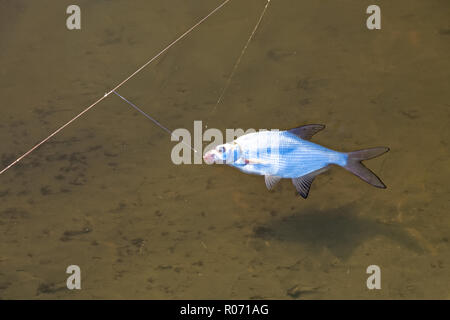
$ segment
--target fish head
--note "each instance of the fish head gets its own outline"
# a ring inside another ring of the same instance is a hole
[[[241,154],[240,146],[235,142],[231,143],[227,143],[216,146],[215,148],[205,153],[203,157],[206,164],[211,164],[215,163],[220,164],[229,164],[233,163],[239,159]]]

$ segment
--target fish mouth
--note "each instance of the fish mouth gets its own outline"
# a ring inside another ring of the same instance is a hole
[[[215,160],[215,156],[212,152],[208,152],[203,156],[203,160],[204,160],[206,164],[211,165],[209,164],[214,164]]]

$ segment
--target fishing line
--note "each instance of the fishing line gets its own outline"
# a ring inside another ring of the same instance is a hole
[[[2,170],[0,171],[0,175],[5,172],[46,142],[61,131],[96,105],[118,89],[124,84],[132,78],[173,46],[178,42],[184,38],[206,20],[224,6],[231,0],[225,0],[218,6],[208,14],[197,22],[190,28],[173,41],[162,50],[144,64],[134,72],[113,88],[113,89],[106,93],[100,98],[78,114],[44,139],[38,143],[21,156],[14,161]]]
[[[258,20],[249,37],[240,54],[240,55],[236,61],[224,87],[211,113],[215,112],[215,111],[222,100],[227,90],[236,71],[245,53],[259,26],[266,12],[270,2],[270,0],[267,0],[267,2],[260,15]]]
[[[178,139],[178,137],[174,135],[172,131],[163,125],[158,121],[146,113],[141,109],[137,106],[115,91],[112,92],[119,97],[124,101],[143,115],[149,119],[162,129],[171,135],[171,137]],[[198,151],[183,141],[180,142],[187,146],[195,152],[197,152]]]

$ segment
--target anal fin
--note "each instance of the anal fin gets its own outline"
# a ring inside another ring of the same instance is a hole
[[[328,170],[330,168],[327,166],[323,168],[312,172],[303,176],[291,179],[298,193],[305,199],[308,197],[309,192],[311,185],[314,180],[315,177],[321,173],[322,173]]]

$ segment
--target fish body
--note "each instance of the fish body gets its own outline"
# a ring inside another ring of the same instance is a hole
[[[306,198],[313,180],[319,174],[329,169],[331,165],[337,165],[345,168],[376,187],[385,188],[385,186],[377,176],[363,165],[361,161],[375,157],[389,150],[385,147],[372,148],[348,153],[335,151],[309,141],[314,134],[323,129],[324,125],[308,125],[285,131],[264,131],[246,134],[229,143],[220,145],[205,154],[204,158],[206,163],[224,163],[250,174],[264,175],[267,188],[271,189],[282,178],[291,178],[299,194]]]
[[[234,161],[228,164],[237,168],[246,173],[275,176],[283,178],[294,178],[308,174],[314,171],[319,170],[331,164],[335,164],[345,166],[347,159],[347,154],[338,152],[324,147],[307,140],[302,139],[288,131],[264,131],[244,135],[233,141],[243,150],[239,161]]]

